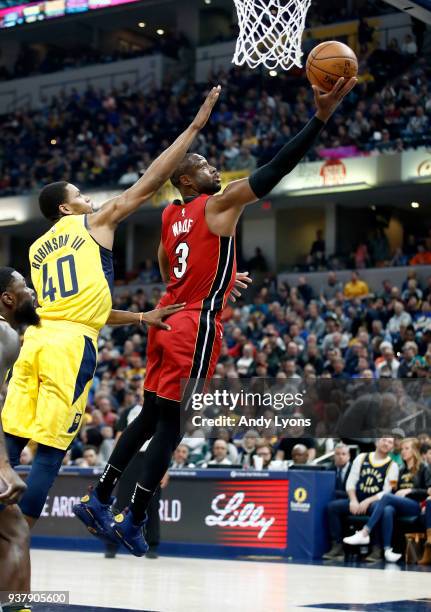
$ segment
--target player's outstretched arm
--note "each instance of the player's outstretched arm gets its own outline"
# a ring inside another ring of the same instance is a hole
[[[221,235],[229,235],[234,232],[236,224],[244,206],[255,202],[270,193],[281,180],[294,169],[314,143],[324,126],[343,99],[355,85],[358,79],[353,78],[346,81],[341,77],[329,93],[322,94],[313,86],[316,109],[316,114],[302,130],[280,150],[270,162],[259,168],[247,179],[243,179],[230,183],[222,194],[213,196],[207,202],[206,214],[211,230]]]
[[[170,326],[162,322],[168,317],[183,309],[186,303],[180,303],[145,312],[138,312],[126,311],[112,310],[106,324],[112,326],[139,325],[155,326],[169,331]]]
[[[108,201],[98,212],[88,216],[88,222],[91,230],[101,227],[106,226],[112,229],[124,219],[139,209],[142,204],[153,196],[169,178],[185,155],[199,131],[205,126],[220,95],[221,87],[217,86],[212,88],[205,101],[190,126],[176,139],[174,143],[153,162],[142,177],[131,187],[122,194]]]

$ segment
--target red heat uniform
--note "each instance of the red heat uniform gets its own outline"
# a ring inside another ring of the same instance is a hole
[[[162,215],[162,243],[169,259],[170,278],[166,293],[160,302],[159,307],[186,302],[185,309],[169,317],[170,332],[151,327],[148,334],[147,365],[145,390],[156,392],[159,397],[177,401],[181,400],[181,379],[208,379],[212,377],[219,357],[223,338],[221,314],[235,281],[236,270],[235,237],[219,237],[209,230],[205,216],[205,208],[209,195],[201,195],[184,204],[175,202],[167,206]]]

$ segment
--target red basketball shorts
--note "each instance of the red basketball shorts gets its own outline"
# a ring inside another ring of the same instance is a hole
[[[212,378],[221,350],[223,334],[223,327],[218,317],[209,311],[187,310],[176,313],[169,318],[168,322],[171,327],[170,331],[158,329],[153,327],[149,329],[147,352],[147,366],[144,386],[146,390],[154,392],[160,397],[176,401],[181,401],[184,382],[189,379],[208,379]]]

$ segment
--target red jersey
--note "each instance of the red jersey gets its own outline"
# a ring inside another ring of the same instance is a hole
[[[162,214],[162,243],[169,259],[170,278],[166,293],[160,302],[161,306],[185,302],[187,310],[194,309],[210,311],[215,314],[221,312],[234,285],[236,270],[235,237],[219,237],[209,230],[205,216],[205,205],[210,196],[202,194],[183,204],[178,201],[167,206]]]

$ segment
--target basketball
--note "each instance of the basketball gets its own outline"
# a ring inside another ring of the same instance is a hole
[[[306,71],[307,77],[311,84],[317,86],[319,90],[329,92],[341,76],[347,79],[357,76],[358,70],[358,60],[353,50],[345,44],[337,41],[326,41],[316,46],[310,53],[307,59],[306,66]]]

